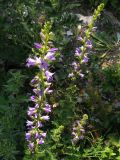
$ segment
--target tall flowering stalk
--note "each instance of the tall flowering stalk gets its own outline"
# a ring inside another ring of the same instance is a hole
[[[76,81],[78,77],[79,77],[83,78],[84,76],[83,72],[82,67],[85,68],[84,66],[89,60],[89,55],[91,52],[91,50],[93,47],[91,39],[91,34],[94,30],[94,23],[95,23],[97,19],[104,7],[104,4],[100,4],[96,10],[95,11],[93,15],[93,18],[89,25],[88,23],[88,28],[86,29],[85,27],[81,27],[80,31],[80,35],[77,37],[78,43],[79,41],[79,45],[75,50],[75,60],[72,64],[72,73],[70,73],[68,77],[71,77],[75,84],[76,83],[75,79]],[[85,114],[82,121],[77,120],[74,124],[72,130],[72,143],[75,144],[81,139],[81,140],[84,139],[85,134],[84,123],[82,125],[82,122],[86,122],[86,121],[88,118],[86,114]],[[77,84],[78,82],[77,80]]]
[[[51,26],[52,25],[48,22],[47,22],[42,30],[40,34],[42,40],[42,44],[36,43],[34,43],[35,49],[33,49],[33,55],[27,59],[27,63],[26,66],[29,67],[34,67],[38,68],[38,71],[35,76],[31,81],[31,85],[33,88],[33,92],[34,94],[30,97],[30,101],[32,101],[32,107],[29,107],[27,113],[29,117],[29,121],[28,119],[27,122],[28,131],[26,134],[26,139],[28,142],[28,146],[30,151],[33,152],[37,152],[38,148],[38,146],[43,144],[46,136],[46,132],[43,131],[44,123],[50,120],[49,114],[51,111],[52,106],[48,103],[47,98],[49,96],[46,96],[50,94],[54,91],[51,89],[53,77],[54,73],[51,73],[50,68],[51,62],[55,60],[55,54],[58,49],[56,48],[52,48],[49,46],[51,38],[52,38],[52,32],[50,32]]]
[[[77,39],[80,43],[80,47],[77,47],[75,50],[75,55],[76,59],[72,64],[73,69],[74,67],[74,73],[71,73],[70,72],[69,77],[73,77],[76,72],[77,74],[78,75],[83,78],[84,76],[83,72],[82,74],[81,66],[82,64],[86,64],[89,60],[89,53],[91,53],[91,50],[93,47],[91,39],[90,41],[91,37],[90,39],[91,34],[94,30],[94,25],[97,19],[104,7],[104,6],[103,2],[102,4],[100,4],[96,10],[94,12],[92,21],[88,24],[88,28],[87,29],[83,28],[80,29],[80,34],[77,38]]]
[[[80,140],[83,140],[85,137],[86,132],[85,131],[85,127],[87,123],[88,117],[88,115],[86,114],[84,114],[82,119],[80,120],[76,120],[73,125],[72,132],[72,143],[75,144]]]

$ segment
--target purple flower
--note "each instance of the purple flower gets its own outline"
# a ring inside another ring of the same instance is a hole
[[[28,58],[26,62],[27,62],[26,66],[29,67],[30,67],[33,66],[31,67],[35,66],[35,59],[31,58]]]
[[[44,116],[42,116],[41,119],[48,121],[50,119],[48,115]]]
[[[45,104],[45,107],[42,109],[47,113],[51,112],[51,106],[49,104]]]
[[[76,48],[75,55],[79,57],[82,53],[81,49],[80,48]]]
[[[33,150],[34,148],[34,142],[32,143],[31,141],[28,146],[30,150]]]
[[[30,99],[31,101],[35,102],[36,98],[35,96],[31,96]]]
[[[39,104],[36,104],[35,107],[37,110],[39,108]]]
[[[43,91],[41,89],[39,92],[40,97],[41,96],[43,96]]]
[[[40,44],[35,42],[34,44],[35,48],[39,49],[43,46]]]
[[[36,108],[29,107],[27,112],[29,116],[31,116],[37,112]]]
[[[32,126],[33,124],[33,122],[31,121],[27,120],[27,126]]]
[[[38,144],[41,144],[39,145],[44,144],[44,141],[42,137],[38,142]]]
[[[89,58],[85,55],[82,61],[83,63],[87,63],[89,60]]]
[[[54,52],[58,51],[58,48],[52,48],[48,51],[50,52]]]
[[[74,61],[72,64],[72,65],[74,69],[74,70],[78,70],[78,64]]]
[[[55,74],[48,71],[45,71],[45,76],[46,74],[47,81],[51,81],[53,77],[53,74]]]
[[[34,91],[33,92],[38,95],[41,96],[43,96],[43,91],[36,88],[32,90]]]
[[[48,52],[44,58],[51,61],[55,60],[55,55],[54,57],[55,53],[56,52]]]
[[[87,48],[91,49],[93,47],[91,41],[88,39],[86,42],[86,44]]]
[[[39,134],[44,138],[46,137],[46,133],[44,132]]]
[[[25,136],[27,141],[29,141],[31,137],[31,134],[29,132],[25,134],[27,135]]]
[[[37,113],[32,116],[36,119],[38,118],[38,114]]]
[[[38,121],[37,124],[37,126],[41,128],[42,126],[43,128],[43,125],[41,121]]]
[[[35,94],[39,94],[39,89],[34,88],[33,91]]]
[[[37,76],[35,76],[34,79],[31,80],[31,85],[37,85],[39,82],[39,77]]]
[[[77,39],[77,40],[82,41],[83,39],[80,35]]]
[[[81,73],[79,74],[81,78],[85,77],[83,76],[85,75]]]
[[[40,138],[40,136],[38,132],[35,133],[35,138],[38,139],[36,138]]]
[[[45,60],[41,59],[40,66],[41,69],[45,69],[46,70],[48,68],[48,64]]]
[[[44,92],[48,94],[52,93],[54,91],[49,89],[51,88],[49,87],[47,87]]]
[[[33,60],[33,58],[29,58],[28,57],[26,66],[28,67],[32,67],[38,65],[40,63],[41,59],[37,57],[36,56]]]

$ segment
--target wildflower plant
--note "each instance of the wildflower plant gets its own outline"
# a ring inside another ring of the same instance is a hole
[[[85,129],[85,127],[87,123],[88,117],[88,115],[86,114],[84,114],[82,119],[80,120],[76,120],[73,125],[72,131],[72,135],[73,139],[72,137],[72,143],[75,144],[80,140],[83,140],[85,137],[85,132],[86,134]]]
[[[45,122],[49,121],[50,117],[49,116],[49,112],[50,114],[52,107],[50,103],[49,105],[48,98],[50,96],[47,96],[53,92],[52,88],[51,90],[53,78],[54,72],[53,74],[50,70],[51,63],[56,59],[55,57],[55,53],[56,53],[58,49],[56,48],[50,47],[51,42],[53,34],[50,32],[51,26],[52,25],[48,22],[47,21],[41,31],[40,35],[42,42],[41,44],[37,43],[34,43],[35,49],[33,49],[33,55],[27,59],[27,63],[26,66],[30,68],[32,67],[36,67],[39,69],[38,70],[35,76],[31,81],[31,83],[30,83],[33,88],[33,93],[34,93],[30,98],[31,103],[32,101],[32,107],[29,107],[27,113],[29,117],[29,121],[28,119],[27,122],[28,131],[26,134],[26,139],[28,142],[28,146],[30,151],[34,153],[35,152],[37,153],[39,145],[42,145],[46,136],[46,133],[43,129]]]
[[[78,85],[79,91],[81,90],[83,89],[83,86],[80,87],[80,84],[78,83],[79,78],[83,79],[84,77],[84,73],[82,72],[87,72],[87,67],[86,65],[89,61],[89,54],[90,54],[93,47],[93,45],[91,39],[91,35],[95,28],[94,27],[94,23],[95,23],[97,19],[104,7],[104,4],[100,4],[96,10],[95,11],[93,15],[93,19],[91,21],[89,25],[88,23],[87,29],[83,24],[83,28],[82,26],[79,31],[79,35],[77,36],[77,40],[79,43],[80,47],[78,46],[76,47],[74,57],[75,55],[75,60],[73,61],[71,65],[73,69],[72,68],[72,72],[67,76],[72,79],[74,84],[76,84],[77,87]],[[73,125],[72,134],[73,138],[72,140],[72,144],[76,144],[79,140],[83,140],[85,138],[85,134],[84,123],[82,126],[81,121],[83,124],[83,120],[85,122],[88,118],[87,114],[85,114],[84,113],[83,118],[80,122],[80,120],[75,121],[75,123]],[[79,97],[79,92],[78,93],[78,99]],[[87,77],[86,75],[85,77]],[[87,82],[87,79],[86,80]]]
[[[88,23],[87,29],[83,26],[81,26],[79,30],[79,34],[77,38],[78,43],[79,41],[80,47],[78,45],[75,50],[75,54],[74,55],[76,60],[72,62],[72,68],[75,70],[71,73],[70,73],[68,77],[73,77],[75,73],[76,74],[78,75],[82,78],[84,77],[84,73],[83,75],[81,68],[81,65],[87,64],[89,60],[89,55],[91,52],[91,50],[93,47],[91,39],[91,35],[92,33],[95,29],[94,25],[97,19],[104,7],[104,3],[100,4],[96,10],[94,11],[93,18],[89,24]]]

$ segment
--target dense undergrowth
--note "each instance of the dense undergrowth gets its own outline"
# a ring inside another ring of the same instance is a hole
[[[97,20],[92,27],[93,31],[88,29],[92,26],[90,24],[86,24],[76,16],[76,13],[89,13],[93,15],[93,10],[103,1],[105,10],[110,10],[119,19],[120,4],[119,0],[100,0],[88,0],[86,3],[82,0],[68,1],[60,0],[42,0],[44,1],[25,0],[17,1],[1,1],[0,8],[1,12],[0,23],[0,89],[0,159],[3,160],[56,160],[120,160],[120,74],[120,62],[119,57],[120,49],[120,38],[119,27],[115,31],[115,26],[112,26],[107,18],[104,14],[104,9],[101,13],[102,16],[97,16]],[[47,132],[44,144],[38,146],[37,152],[31,152],[28,147],[28,142],[26,142],[25,135],[28,130],[26,126],[26,122],[29,118],[27,114],[28,106],[32,104],[28,98],[33,94],[30,84],[31,79],[40,71],[36,68],[26,68],[26,61],[27,57],[33,58],[35,53],[37,57],[54,47],[58,48],[53,63],[49,62],[51,72],[55,74],[53,76],[52,87],[53,93],[47,96],[46,99],[52,106],[52,110],[50,114],[50,119],[44,126],[43,130]],[[49,32],[52,32],[51,36],[46,49],[36,50],[34,47],[34,41],[46,46],[46,43],[44,35],[50,34],[46,31],[43,35],[38,33],[45,30],[45,25],[48,20],[51,26]],[[85,47],[86,42],[88,43],[88,51]],[[80,49],[82,49],[82,56],[77,56],[81,54]],[[77,62],[77,69],[75,68],[76,64],[73,62]],[[80,48],[79,49],[83,44],[84,48]],[[84,33],[88,30],[87,34]],[[90,41],[85,41],[89,39]]]

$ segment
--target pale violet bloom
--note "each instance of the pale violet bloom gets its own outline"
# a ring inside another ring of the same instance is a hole
[[[33,150],[34,148],[34,142],[32,143],[31,141],[28,146],[30,150]]]
[[[33,124],[33,122],[31,121],[27,120],[27,126],[32,126]]]
[[[39,49],[43,46],[42,45],[36,42],[34,44],[35,48]]]
[[[49,104],[45,104],[45,107],[42,109],[47,113],[51,112],[51,106]]]
[[[86,42],[86,44],[87,48],[92,49],[93,46],[92,45],[91,41],[88,39]]]
[[[83,63],[87,63],[89,60],[89,58],[85,55],[82,61]]]
[[[42,116],[41,119],[48,121],[50,118],[47,114],[46,116]]]
[[[45,71],[45,76],[46,74],[47,81],[49,81],[53,79],[53,74],[55,74],[48,71]]]
[[[80,48],[76,48],[75,52],[75,56],[79,56],[77,57],[81,56],[82,52]]]
[[[27,132],[25,136],[27,141],[29,141],[31,137],[31,133],[28,132],[28,134]]]
[[[38,142],[38,144],[41,144],[39,145],[44,144],[44,139],[42,138],[40,138]]]
[[[47,60],[48,60],[52,61],[55,60],[55,52],[48,52],[44,58]]]
[[[40,69],[42,69],[47,70],[49,65],[48,64],[45,60],[41,59],[40,64]]]
[[[28,67],[32,67],[40,64],[41,60],[42,59],[37,57],[31,58],[30,57],[27,59],[27,63],[26,66]]]

